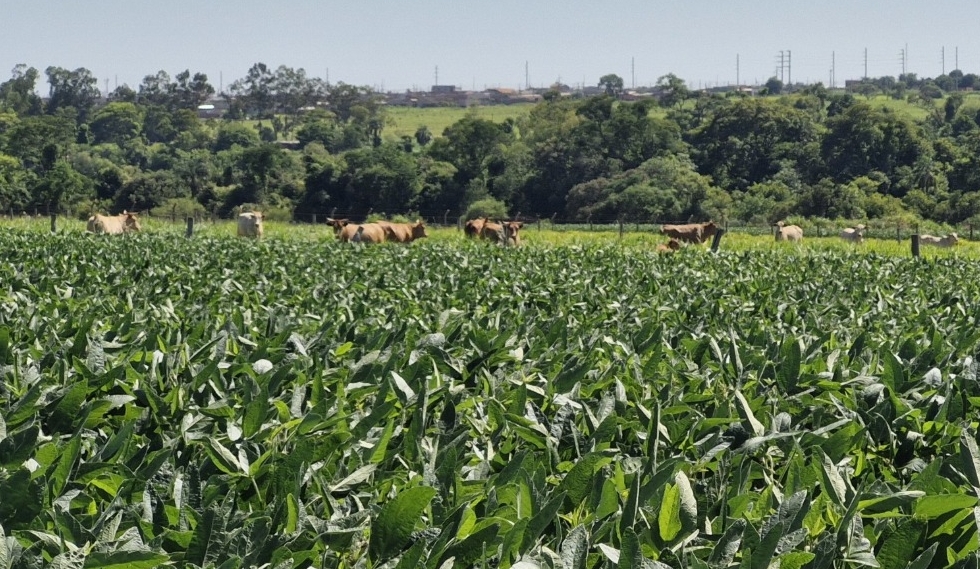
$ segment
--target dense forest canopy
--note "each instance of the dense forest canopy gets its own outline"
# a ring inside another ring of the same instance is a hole
[[[603,95],[576,98],[552,90],[523,117],[496,122],[468,115],[438,134],[420,126],[414,137],[385,137],[387,113],[383,97],[370,89],[308,77],[304,70],[256,64],[223,95],[229,109],[222,118],[203,118],[199,107],[216,96],[206,74],[186,72],[148,74],[136,89],[123,85],[104,97],[90,71],[47,67],[48,97],[38,96],[43,73],[20,64],[0,86],[0,211],[50,211],[85,216],[91,212],[129,210],[227,215],[247,203],[284,218],[306,219],[335,212],[354,218],[373,212],[419,214],[432,218],[464,214],[472,204],[496,203],[511,213],[579,221],[673,221],[710,218],[765,224],[791,215],[854,219],[869,218],[926,219],[954,223],[980,216],[980,99],[968,96],[980,81],[957,70],[934,79],[920,79],[913,74],[865,80],[844,90],[829,90],[821,84],[784,86],[773,77],[758,94],[696,92],[673,74],[661,78],[652,97],[627,101],[620,77],[608,74],[598,79]],[[871,97],[891,97],[895,105],[872,104]]]

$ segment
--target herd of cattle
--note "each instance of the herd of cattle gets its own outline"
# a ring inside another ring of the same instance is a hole
[[[336,237],[340,242],[367,243],[395,242],[406,243],[428,236],[424,222],[420,220],[413,223],[396,223],[385,221],[357,224],[345,219],[328,218],[328,224],[332,226]],[[467,238],[480,239],[507,246],[519,246],[521,242],[520,231],[525,224],[518,221],[491,221],[488,217],[467,220],[462,228]],[[720,228],[712,221],[679,225],[668,224],[661,227],[661,233],[668,238],[668,242],[657,246],[657,252],[671,253],[680,249],[682,243],[695,245],[704,243],[716,235]],[[93,233],[116,234],[142,231],[137,214],[125,211],[121,215],[109,216],[95,214],[88,219],[87,231]],[[238,215],[237,235],[244,237],[258,238],[263,236],[263,212],[245,212]],[[781,221],[774,224],[775,240],[800,243],[803,239],[803,229],[796,225],[788,225]],[[959,241],[956,232],[942,237],[920,235],[919,244],[941,247],[954,247]],[[863,242],[865,226],[861,224],[841,230],[839,236],[846,241],[858,244]]]

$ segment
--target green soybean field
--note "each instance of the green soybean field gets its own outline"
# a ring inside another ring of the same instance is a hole
[[[977,441],[980,262],[950,255],[915,259],[865,250],[789,248],[708,251],[694,247],[659,256],[651,248],[602,242],[500,248],[454,236],[402,245],[348,246],[331,240],[159,234],[108,236],[0,229],[0,569],[44,567],[493,568],[880,568],[976,567],[980,560],[980,446]]]

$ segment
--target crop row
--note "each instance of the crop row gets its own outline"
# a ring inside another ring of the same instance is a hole
[[[384,566],[615,567],[945,567],[977,562],[977,489],[980,485],[980,453],[976,440],[979,265],[955,258],[919,259],[791,248],[711,254],[691,248],[669,257],[617,246],[491,248],[471,242],[419,242],[410,247],[347,247],[334,243],[145,235],[113,238],[0,231],[0,527],[0,564],[83,566],[358,567]]]

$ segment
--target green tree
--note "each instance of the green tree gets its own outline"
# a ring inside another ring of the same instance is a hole
[[[807,147],[818,140],[817,125],[808,113],[771,99],[729,99],[727,104],[717,109],[706,124],[691,134],[694,158],[701,171],[711,176],[719,186],[728,190],[744,190],[751,186],[768,180],[788,166],[802,172],[811,157]]]
[[[0,153],[0,211],[5,212],[13,208],[20,210],[30,202],[30,194],[28,190],[29,173],[17,158]]]
[[[778,77],[773,76],[766,81],[765,86],[766,90],[769,95],[780,95],[782,92],[784,86],[782,81],[777,78]]]
[[[874,108],[863,102],[850,107],[842,114],[829,118],[826,123],[827,131],[821,143],[821,152],[828,176],[840,184],[876,171],[884,174],[890,183],[894,181],[897,168],[903,166],[913,167],[919,158],[931,152],[920,128],[903,116]]]
[[[255,129],[241,123],[222,123],[216,136],[213,151],[218,152],[229,149],[233,146],[237,145],[243,148],[249,148],[259,145],[261,142],[259,135]]]
[[[140,110],[134,103],[120,102],[111,102],[94,113],[90,125],[90,130],[95,139],[95,143],[111,143],[122,145],[140,135],[143,125],[143,118]]]
[[[605,90],[606,95],[617,98],[622,95],[624,88],[624,83],[623,78],[615,74],[607,74],[600,77],[598,85],[601,88]]]
[[[43,104],[41,98],[34,92],[39,73],[37,69],[19,63],[12,71],[11,79],[0,84],[0,108],[5,107],[10,109],[18,115],[41,115]]]
[[[45,207],[48,211],[55,212],[61,211],[64,206],[70,205],[86,198],[92,185],[90,181],[72,168],[70,164],[63,160],[59,160],[54,165],[42,178],[35,192],[36,203]]]
[[[423,125],[416,130],[414,137],[419,146],[424,147],[432,141],[433,137],[430,131],[427,126]]]
[[[661,96],[660,104],[665,107],[680,107],[691,95],[684,80],[671,73],[658,78],[656,86],[659,88]]]
[[[95,104],[101,97],[97,84],[97,80],[88,69],[82,68],[71,71],[58,67],[51,66],[46,69],[50,89],[47,112],[53,114],[60,109],[73,108],[77,111],[79,123],[85,122],[90,111]]]

